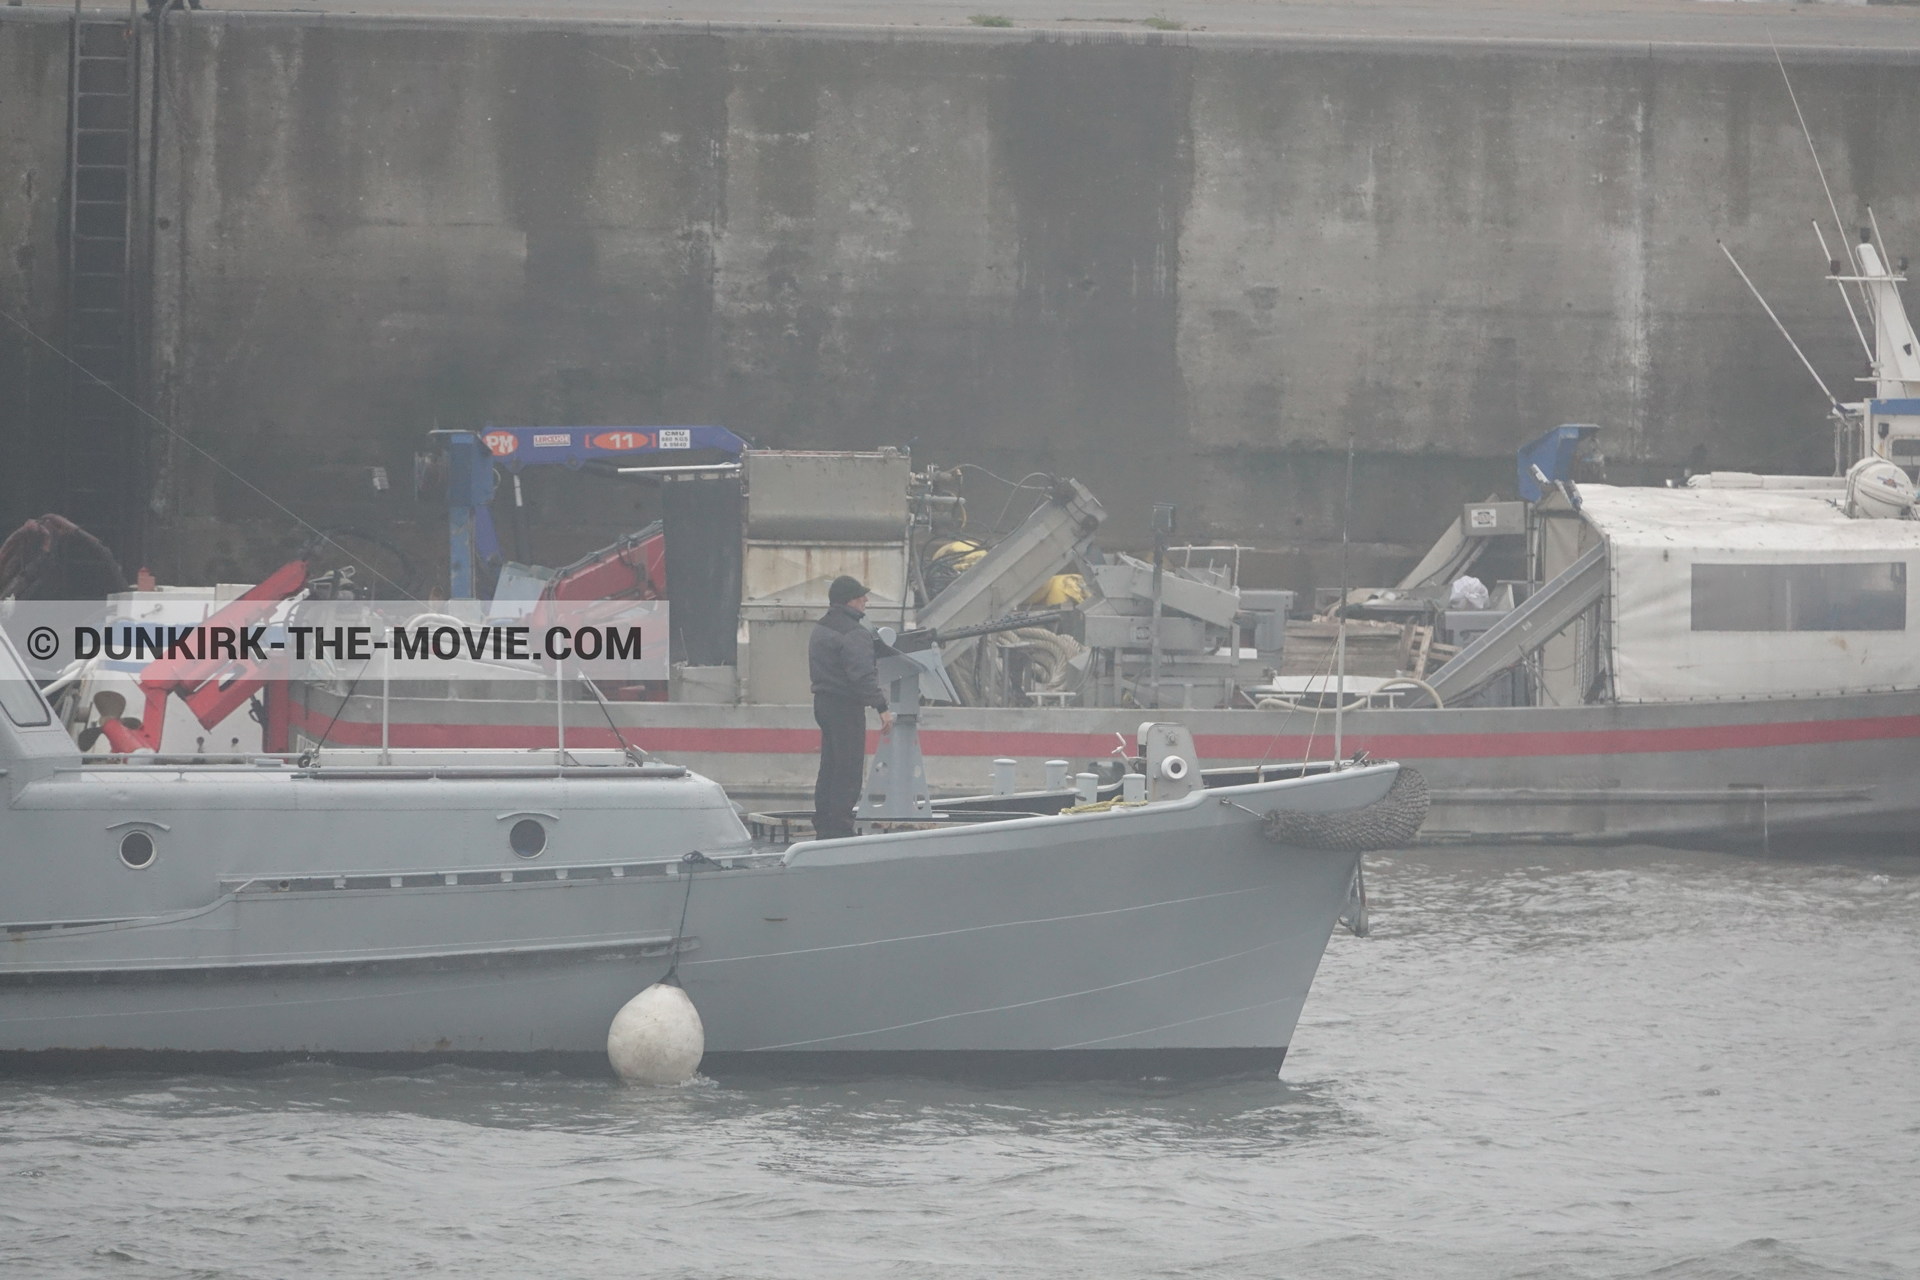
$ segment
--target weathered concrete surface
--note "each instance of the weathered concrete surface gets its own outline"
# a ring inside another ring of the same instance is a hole
[[[1350,436],[1366,451],[1441,458],[1485,457],[1557,421],[1601,422],[1617,474],[1632,480],[1678,466],[1699,446],[1717,466],[1825,472],[1832,460],[1817,393],[1714,245],[1722,237],[1739,253],[1836,388],[1860,370],[1860,350],[1824,272],[1807,219],[1827,211],[1776,68],[1754,62],[1406,53],[1324,57],[1276,52],[1210,58],[1194,90],[1195,197],[1184,221],[1179,358],[1189,397],[1189,431],[1227,510],[1272,537],[1243,487],[1275,445],[1336,448]],[[1920,164],[1900,139],[1920,102],[1912,68],[1800,64],[1793,71],[1850,224],[1872,203],[1889,235],[1904,242],[1920,212]]]
[[[0,537],[24,520],[44,513],[59,480],[58,442],[67,400],[67,372],[57,356],[31,337],[27,327],[58,345],[65,338],[63,188],[66,168],[69,41],[65,24],[15,21],[0,28],[0,309],[8,314],[0,317],[0,439],[7,449],[0,470]]]
[[[977,33],[980,17],[998,16],[1020,32],[1143,28],[1210,35],[1247,35],[1257,39],[1406,41],[1631,46],[1806,46],[1880,49],[1910,47],[1920,38],[1911,14],[1899,10],[1917,0],[1783,0],[1775,3],[1718,3],[1699,0],[1284,0],[991,0],[733,0],[207,0],[209,10],[259,12],[293,11],[351,16],[422,16],[464,19],[636,21],[775,30],[791,26],[894,27],[930,32]],[[71,11],[67,0],[25,0],[28,5]]]
[[[1361,577],[1427,540],[1460,501],[1511,483],[1511,447],[1557,421],[1603,422],[1615,479],[1674,472],[1701,448],[1715,466],[1825,469],[1829,447],[1818,395],[1713,244],[1731,244],[1836,387],[1858,370],[1859,352],[1806,225],[1826,209],[1778,75],[1764,50],[1621,50],[1044,37],[953,39],[203,14],[170,23],[160,133],[155,359],[162,412],[249,481],[313,522],[393,528],[431,554],[440,526],[408,493],[412,453],[433,425],[713,421],[781,448],[911,444],[920,459],[979,462],[1010,479],[1039,468],[1082,476],[1116,514],[1116,540],[1138,539],[1150,501],[1180,501],[1183,533],[1253,541],[1291,586],[1330,580],[1348,440],[1360,451],[1353,520]],[[1920,217],[1919,53],[1792,52],[1788,62],[1848,221],[1872,203],[1897,255]],[[179,580],[257,574],[291,541],[288,517],[232,477],[178,449],[156,482],[155,569]],[[644,516],[632,497],[559,476],[533,476],[534,556],[555,563]],[[976,519],[998,514],[1006,490],[975,482]],[[371,467],[387,466],[396,489],[375,494]]]

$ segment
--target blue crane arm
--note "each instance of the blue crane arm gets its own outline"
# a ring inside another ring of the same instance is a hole
[[[514,474],[530,465],[563,465],[576,470],[593,461],[670,465],[678,457],[717,451],[738,460],[747,444],[730,430],[715,426],[651,426],[643,427],[489,427],[479,431],[437,430],[430,434],[444,439],[449,463],[448,483],[450,595],[457,600],[474,597],[476,566],[500,554],[489,508],[495,492],[496,466]]]

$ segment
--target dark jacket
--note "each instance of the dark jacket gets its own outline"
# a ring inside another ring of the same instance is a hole
[[[816,624],[810,636],[809,655],[812,692],[847,698],[884,711],[888,709],[888,700],[877,679],[876,652],[878,638],[861,624],[861,616],[843,605],[834,605]]]

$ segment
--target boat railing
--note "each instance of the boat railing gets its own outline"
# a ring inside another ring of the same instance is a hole
[[[171,769],[191,768],[197,771],[247,773],[263,770],[289,770],[292,776],[339,781],[359,779],[378,780],[561,778],[673,779],[689,776],[686,766],[642,760],[631,754],[611,758],[611,753],[567,752],[568,763],[505,758],[480,763],[409,759],[407,751],[393,750],[383,762],[377,750],[363,749],[350,752],[342,763],[330,764],[318,753],[139,753],[86,755],[76,764],[61,765],[61,772],[83,771],[104,766]],[[604,763],[588,763],[578,756],[610,755]],[[434,757],[458,756],[467,753],[430,751],[423,754]]]

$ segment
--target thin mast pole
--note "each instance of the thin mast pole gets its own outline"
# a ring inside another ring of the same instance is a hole
[[[391,764],[390,747],[390,653],[383,651],[381,655],[382,663],[381,694],[381,745],[380,764]]]
[[[1152,705],[1159,708],[1161,662],[1162,658],[1161,629],[1163,606],[1163,573],[1169,539],[1175,525],[1175,508],[1170,504],[1157,504],[1153,507],[1154,553],[1152,572],[1152,615],[1150,625],[1150,680]]]
[[[1355,444],[1350,434],[1347,460],[1345,494],[1342,525],[1340,593],[1337,609],[1336,654],[1336,711],[1334,733],[1334,766],[1336,770],[1344,757],[1344,719],[1345,697],[1344,687],[1345,665],[1345,608],[1349,593],[1349,532],[1353,483]]]
[[[1840,411],[1840,403],[1827,386],[1785,326],[1726,246],[1719,242],[1724,254],[1792,348],[1816,383],[1827,397],[1834,411]]]
[[[1838,287],[1866,356],[1871,363],[1875,360],[1875,352],[1871,343],[1867,340],[1844,282],[1836,281]],[[1837,264],[1839,260],[1833,257],[1816,219],[1810,221],[1821,245],[1822,255],[1832,264]]]
[[[1836,202],[1802,110],[1778,49],[1768,28],[1769,42],[1807,144],[1824,192],[1829,202],[1830,210],[1835,219],[1840,242],[1847,251],[1850,274],[1859,274],[1857,261],[1849,244],[1846,225],[1839,215]],[[1871,299],[1863,284],[1856,282],[1863,304],[1871,310]],[[1844,297],[1845,288],[1843,283],[1841,288]]]

